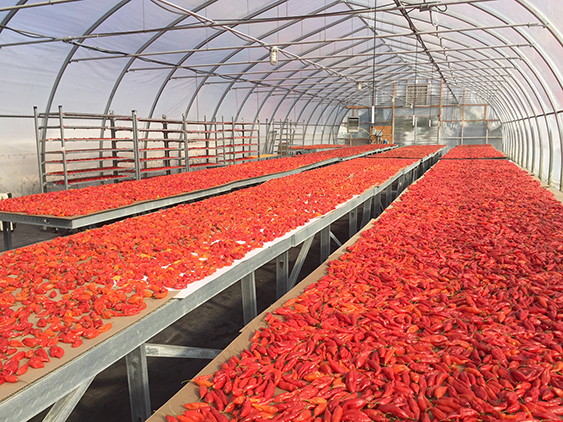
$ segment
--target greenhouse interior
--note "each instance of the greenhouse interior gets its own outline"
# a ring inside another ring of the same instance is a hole
[[[394,422],[398,421],[537,422],[563,420],[563,46],[562,1],[550,0],[309,0],[306,4],[293,0],[5,0],[0,2],[0,292],[0,422],[124,421],[173,422]]]

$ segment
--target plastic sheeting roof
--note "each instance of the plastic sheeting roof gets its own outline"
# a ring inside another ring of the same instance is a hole
[[[4,0],[0,5],[0,141],[15,153],[31,154],[33,131],[13,115],[30,115],[34,104],[42,111],[55,110],[59,104],[72,111],[127,114],[135,108],[140,116],[157,117],[164,114],[178,118],[184,112],[189,118],[288,119],[331,125],[340,122],[347,111],[346,106],[371,104],[373,92],[390,97],[392,83],[421,78],[439,81],[454,101],[463,102],[458,90],[463,87],[492,105],[503,124],[505,149],[522,163],[533,166],[542,153],[550,162],[545,176],[550,178],[554,160],[561,162],[563,82],[563,24],[554,18],[563,12],[563,3],[553,0],[347,0],[289,0],[267,1],[233,0]],[[279,62],[273,66],[270,62],[271,47],[279,48]]]

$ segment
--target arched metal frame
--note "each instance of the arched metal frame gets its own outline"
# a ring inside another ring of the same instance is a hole
[[[126,34],[144,32],[126,29],[117,34],[105,33],[97,42],[108,37],[122,48],[112,58],[128,57],[114,77],[102,113],[110,112],[117,96],[125,96],[124,81],[140,59],[167,52],[154,51],[154,44],[172,31],[182,34],[194,27],[211,29],[212,33],[192,45],[187,45],[186,53],[172,62],[155,62],[155,69],[167,69],[147,108],[149,118],[155,114],[171,81],[184,77],[197,77],[195,90],[183,94],[181,111],[187,115],[196,111],[203,87],[221,77],[224,84],[212,106],[197,112],[215,119],[233,106],[226,103],[233,89],[243,89],[242,98],[235,108],[234,117],[252,120],[287,120],[293,115],[295,121],[304,121],[304,133],[310,133],[314,140],[332,139],[335,127],[346,114],[346,105],[369,105],[375,89],[389,96],[389,86],[409,78],[422,77],[442,82],[446,90],[466,89],[487,101],[499,117],[503,127],[505,151],[514,161],[551,183],[556,162],[563,163],[563,132],[562,107],[563,75],[549,51],[525,25],[539,26],[563,49],[563,30],[530,0],[512,0],[514,11],[477,0],[441,0],[438,6],[430,6],[419,0],[399,0],[373,8],[373,4],[365,0],[337,0],[299,4],[299,9],[309,11],[299,15],[292,13],[293,0],[268,1],[234,19],[230,16],[203,17],[200,13],[213,6],[216,14],[223,0],[191,1],[191,10],[183,9],[181,0],[152,0],[169,10],[153,8],[165,18],[169,13],[169,23],[159,28],[148,28],[152,34],[139,45],[131,44]],[[73,42],[56,75],[51,75],[51,87],[48,98],[34,101],[46,104],[46,111],[52,110],[58,93],[72,63],[84,60],[112,60],[110,53],[98,52],[87,58],[77,58],[77,54],[109,19],[125,12],[130,0],[107,2],[108,8],[80,34],[72,34],[64,39],[45,39],[21,42],[22,45],[43,42],[61,43],[68,50],[67,42]],[[223,57],[203,70],[189,60],[211,42],[221,45],[222,36],[234,33],[245,41],[231,47],[232,36],[225,39]],[[13,0],[14,8],[3,15],[0,31],[0,47],[4,46],[1,35],[16,17],[25,18],[27,0]],[[259,35],[245,34],[244,27],[257,20],[274,22]],[[269,47],[275,44],[280,50],[280,63],[269,68],[259,65],[268,61]],[[240,66],[240,53],[248,49],[254,60]],[[220,69],[238,62],[237,70],[227,74]],[[437,15],[447,18],[447,24],[434,25]],[[510,42],[515,37],[529,43],[526,47]],[[529,16],[530,21],[517,21],[521,11]],[[360,92],[353,89],[359,80],[365,86]],[[559,183],[563,186],[563,165],[560,165]],[[479,25],[483,20],[497,22],[485,27]],[[456,4],[464,4],[463,14],[456,10]],[[303,46],[298,56],[293,51],[297,45]],[[483,81],[494,81],[496,90]],[[283,42],[271,42],[282,34]],[[253,116],[243,115],[248,106]],[[79,3],[73,2],[74,10],[80,11]],[[322,53],[332,46],[333,54]],[[249,107],[255,96],[257,105]],[[338,34],[327,38],[326,33]],[[306,20],[307,30],[302,29]]]

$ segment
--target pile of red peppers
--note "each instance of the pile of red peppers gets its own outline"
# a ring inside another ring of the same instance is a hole
[[[29,368],[41,368],[53,358],[61,358],[67,347],[78,347],[111,328],[110,318],[136,315],[146,308],[148,298],[162,299],[167,296],[168,288],[180,289],[215,272],[218,268],[231,265],[235,260],[315,218],[326,214],[348,200],[387,180],[415,160],[380,160],[363,158],[348,161],[275,180],[253,187],[155,213],[128,219],[110,225],[7,252],[0,256],[0,384],[16,382]]]
[[[217,372],[193,379],[199,388],[200,401],[185,404],[185,413],[167,416],[168,422],[274,422],[495,421],[560,421],[563,413],[563,206],[531,177],[508,160],[442,160],[377,220],[345,254],[328,265],[329,273],[265,317],[265,326],[254,333],[249,348],[225,361]]]
[[[31,195],[0,200],[0,211],[5,212],[68,217],[84,215],[113,209],[145,201],[150,201],[223,185],[232,182],[296,169],[312,164],[339,157],[347,157],[382,148],[386,145],[365,145],[361,146],[342,148],[310,154],[228,166],[143,179],[138,181],[128,181],[120,183],[86,187],[85,188]]]
[[[444,145],[411,145],[388,151],[382,153],[377,155],[378,158],[400,158],[421,159],[430,155],[438,151],[444,147]]]
[[[442,158],[447,159],[478,159],[497,158],[501,158],[505,156],[502,153],[489,144],[477,144],[475,145],[460,145],[453,148]]]

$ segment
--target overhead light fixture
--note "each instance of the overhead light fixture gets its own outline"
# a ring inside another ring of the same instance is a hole
[[[361,82],[357,82],[356,89],[357,91],[361,91],[362,89],[362,84]]]
[[[432,2],[426,3],[426,2],[422,4],[418,6],[418,8],[420,12],[429,11],[434,7],[438,6],[440,4],[437,2]]]
[[[274,66],[278,64],[278,54],[279,50],[277,46],[272,46],[270,49],[270,55],[269,60],[271,65]]]

